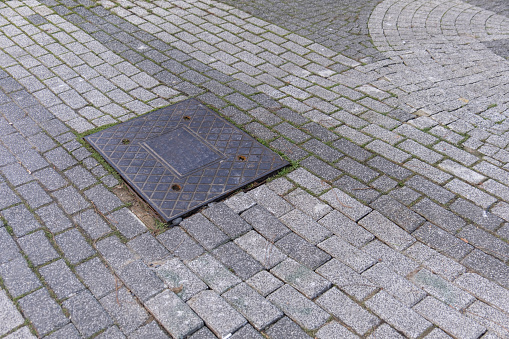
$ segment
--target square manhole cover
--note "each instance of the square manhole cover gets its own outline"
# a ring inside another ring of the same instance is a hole
[[[145,200],[167,221],[171,220],[232,192],[239,188],[266,176],[289,164],[278,155],[194,99],[189,99],[84,137],[86,141],[91,144],[140,196]]]

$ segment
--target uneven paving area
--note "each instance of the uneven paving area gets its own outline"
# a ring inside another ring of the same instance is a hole
[[[312,3],[187,1],[30,0],[0,2],[0,328],[0,338],[289,338],[509,338],[509,63],[503,47],[509,40],[508,4],[496,2],[425,0],[341,1]],[[194,96],[295,163],[296,170],[283,172],[279,178],[216,203],[184,219],[178,226],[156,229],[140,220],[115,193],[121,184],[78,139],[81,133],[122,121]]]

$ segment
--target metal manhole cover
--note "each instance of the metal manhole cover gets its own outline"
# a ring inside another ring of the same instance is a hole
[[[167,222],[232,192],[289,164],[288,162],[244,132],[231,124],[195,99],[189,99],[84,137],[144,200],[146,200]]]

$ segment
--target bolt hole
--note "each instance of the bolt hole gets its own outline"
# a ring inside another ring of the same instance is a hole
[[[245,156],[241,155],[236,158],[241,161],[246,161],[247,158]]]
[[[177,184],[173,184],[171,187],[172,190],[177,191],[181,191],[182,187],[181,186]]]
[[[184,116],[183,119],[186,120],[191,120],[191,117],[189,116]]]
[[[130,143],[131,141],[128,139],[122,139],[122,144],[126,145]]]

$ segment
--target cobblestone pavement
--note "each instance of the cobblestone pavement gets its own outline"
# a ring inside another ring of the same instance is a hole
[[[399,0],[320,2],[219,2],[210,0],[158,1],[25,0],[0,2],[0,271],[0,338],[10,338],[285,338],[509,338],[509,54],[509,5],[503,1]],[[173,227],[162,227],[142,213],[140,204],[126,201],[126,189],[79,140],[84,133],[194,96],[294,162],[296,169],[284,172],[276,179],[208,206]]]

